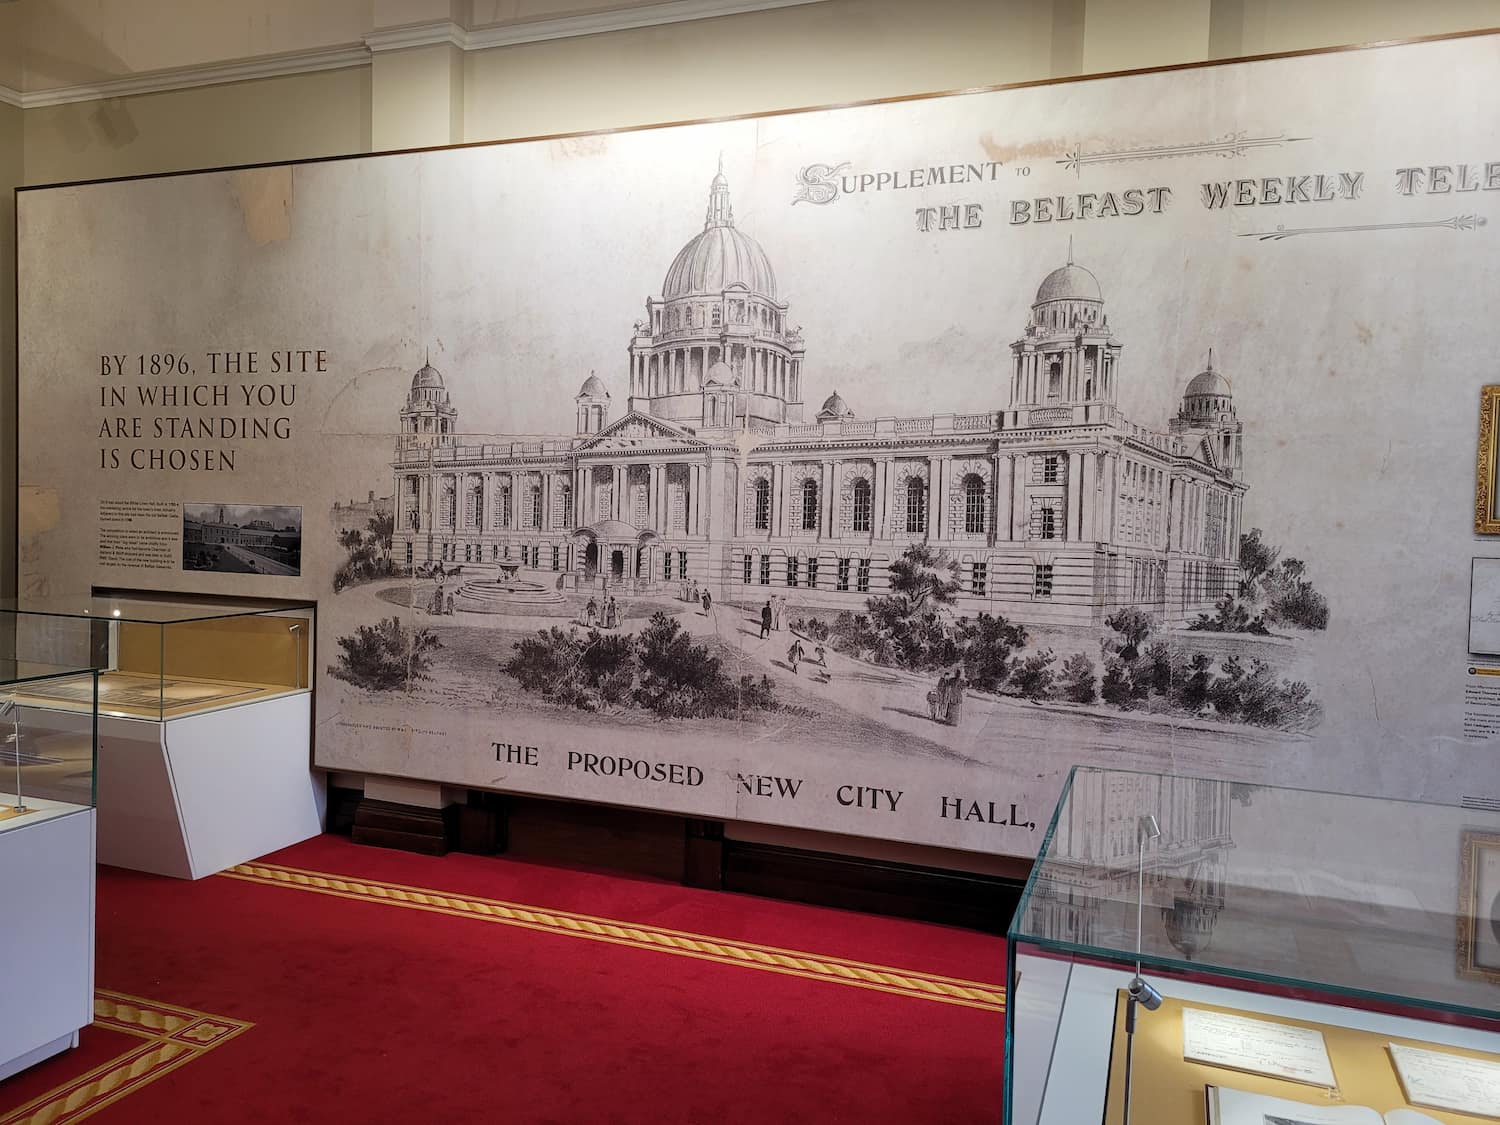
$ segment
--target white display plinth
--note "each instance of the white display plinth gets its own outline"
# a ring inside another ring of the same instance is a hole
[[[99,721],[99,859],[102,863],[175,877],[197,879],[319,834],[323,824],[324,782],[310,767],[311,696],[305,693],[159,721],[101,715]]]
[[[78,1031],[93,1020],[95,879],[95,814],[92,808],[26,797],[27,805],[39,808],[37,813],[0,822],[0,964],[4,970],[4,1019],[0,1019],[0,1080],[78,1043]],[[14,803],[14,797],[0,794],[0,803]]]

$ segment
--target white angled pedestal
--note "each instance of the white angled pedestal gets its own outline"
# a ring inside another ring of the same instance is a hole
[[[99,862],[179,878],[200,878],[319,834],[322,825],[323,787],[310,762],[311,695],[304,693],[160,721],[99,716]]]
[[[38,811],[0,823],[0,1080],[77,1044],[79,1031],[93,1020],[95,877],[95,812],[91,808],[28,797],[26,802]]]

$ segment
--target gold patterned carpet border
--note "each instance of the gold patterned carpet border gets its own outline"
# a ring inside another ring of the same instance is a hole
[[[117,992],[95,989],[94,1025],[141,1040],[137,1045],[89,1071],[0,1116],[0,1125],[70,1125],[91,1115],[224,1044],[254,1025],[248,1022],[153,1001]]]
[[[793,976],[997,1012],[1005,1010],[1004,986],[810,953],[503,901],[262,863],[246,863],[219,873],[221,877],[494,923]]]

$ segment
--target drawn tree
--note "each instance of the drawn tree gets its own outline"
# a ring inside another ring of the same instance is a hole
[[[1131,606],[1123,608],[1106,619],[1105,624],[1120,634],[1121,642],[1119,653],[1122,659],[1128,662],[1135,660],[1139,651],[1139,647],[1157,628],[1158,622],[1154,616],[1138,607]]]
[[[957,576],[957,563],[944,552],[934,551],[927,545],[913,545],[906,549],[901,557],[889,564],[890,586],[893,593],[906,598],[915,609],[926,609],[930,602],[933,606],[951,604],[959,591],[960,585]]]
[[[382,561],[388,561],[392,550],[395,525],[394,513],[382,513],[371,517],[367,524],[368,533],[373,546],[378,549]]]

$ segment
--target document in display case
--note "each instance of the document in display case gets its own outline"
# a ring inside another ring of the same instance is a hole
[[[95,820],[97,741],[94,707],[97,673],[89,668],[72,668],[0,659],[0,961],[7,969],[0,991],[0,1080],[78,1043],[78,1032],[93,1019]],[[36,692],[64,691],[72,701],[65,711],[34,704]]]
[[[1228,1088],[1209,1087],[1207,1101],[1207,1125],[1442,1125],[1436,1119],[1413,1110],[1395,1108],[1384,1115],[1368,1107],[1348,1106],[1312,1105],[1268,1097]]]
[[[1461,936],[1493,921],[1475,918],[1462,864],[1465,839],[1500,832],[1500,812],[1344,795],[1196,777],[1078,768],[1069,777],[1010,929],[1005,1118],[1007,1125],[1198,1125],[1202,1122],[1261,1125],[1468,1125],[1500,1115],[1490,1083],[1500,1072],[1500,986],[1462,970]]]
[[[304,602],[206,600],[135,593],[72,598],[25,599],[0,602],[0,630],[11,636],[19,659],[57,662],[98,669],[101,802],[98,813],[98,850],[101,863],[195,879],[293,843],[320,832],[323,803],[321,781],[311,768],[311,671],[314,606]],[[59,714],[89,709],[93,702],[77,684],[39,680],[17,696],[29,707]]]

